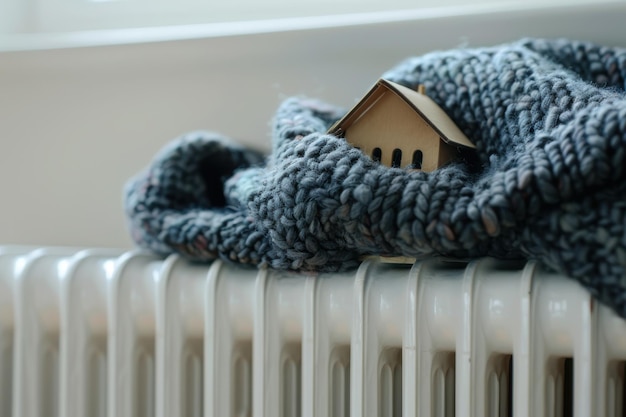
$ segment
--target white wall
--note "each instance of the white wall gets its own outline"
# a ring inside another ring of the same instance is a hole
[[[256,21],[263,19],[279,19],[301,17],[341,15],[359,13],[384,13],[395,10],[408,10],[418,8],[425,14],[439,13],[442,8],[475,8],[479,7],[494,8],[546,5],[568,5],[586,3],[591,3],[595,0],[473,0],[469,2],[465,0],[335,0],[239,0],[217,1],[195,0],[3,0],[0,16],[0,33],[46,33],[123,28],[139,28],[175,25],[187,25],[226,22]]]
[[[202,128],[220,131],[254,148],[269,149],[268,123],[278,103],[289,94],[307,94],[349,107],[384,71],[405,57],[435,49],[494,44],[528,36],[567,36],[614,45],[626,45],[626,11],[621,1],[603,5],[481,14],[309,30],[126,45],[0,53],[0,211],[0,243],[129,247],[120,194],[124,181],[147,164],[157,150],[174,137],[186,131]]]

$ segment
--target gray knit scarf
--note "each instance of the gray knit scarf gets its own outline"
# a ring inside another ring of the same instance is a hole
[[[295,98],[285,101],[278,110],[273,125],[273,150],[267,158],[214,133],[190,133],[174,141],[159,154],[149,168],[128,183],[125,194],[126,211],[133,239],[140,245],[162,254],[175,252],[197,261],[220,258],[232,262],[295,270],[336,271],[355,267],[364,255],[442,256],[468,258],[485,256],[536,259],[582,283],[596,297],[626,318],[626,94],[626,50],[573,41],[528,39],[497,47],[438,52],[410,59],[383,75],[387,79],[412,88],[424,83],[430,97],[438,103],[476,145],[476,157],[426,173],[386,167],[376,163],[343,140],[325,133],[346,111],[315,100]]]

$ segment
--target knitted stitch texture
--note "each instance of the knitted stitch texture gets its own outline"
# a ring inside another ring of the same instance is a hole
[[[438,255],[467,258],[484,256],[536,259],[582,283],[593,295],[626,318],[626,152],[626,50],[567,40],[526,39],[497,47],[437,52],[409,59],[382,76],[411,88],[424,83],[430,97],[438,103],[476,145],[476,163],[453,163],[428,174],[379,165],[340,138],[325,134],[330,125],[344,115],[345,110],[312,99],[290,98],[279,107],[273,125],[273,150],[267,159],[216,134],[198,132],[181,137],[161,152],[148,169],[129,182],[124,195],[131,233],[136,243],[159,253],[176,252],[195,260],[219,259],[282,269],[327,271],[354,268],[365,254],[419,257]]]

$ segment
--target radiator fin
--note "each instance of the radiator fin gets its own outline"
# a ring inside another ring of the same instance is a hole
[[[86,387],[85,400],[86,405],[84,415],[95,417],[106,417],[106,397],[107,399],[106,372],[107,368],[105,351],[99,348],[103,343],[97,343],[87,348],[87,363],[82,370],[87,373],[86,377],[87,383]]]
[[[134,376],[133,395],[134,410],[133,415],[140,417],[150,417],[154,416],[154,403],[155,399],[154,390],[155,376],[154,357],[152,353],[139,347],[135,359],[135,367],[133,371]]]
[[[10,416],[12,408],[12,399],[13,391],[12,387],[13,361],[13,338],[11,333],[6,330],[0,330],[0,395],[0,415],[5,416]]]
[[[236,417],[252,417],[252,377],[251,354],[251,343],[239,345],[234,352],[233,377],[233,381],[231,388],[233,403],[232,408]]]
[[[442,352],[435,355],[433,362],[433,375],[431,384],[433,396],[432,402],[433,408],[433,416],[440,417],[455,417],[455,356],[454,352]]]
[[[510,414],[510,405],[511,401],[510,394],[512,391],[509,385],[512,381],[510,373],[512,370],[512,359],[511,355],[494,355],[489,361],[487,366],[488,372],[486,392],[489,402],[487,405],[487,416],[492,417],[508,417]]]
[[[299,417],[301,414],[301,381],[300,346],[296,345],[287,345],[284,350],[281,361],[281,377],[280,402],[281,404],[280,417]]]
[[[330,398],[329,417],[350,417],[349,407],[350,403],[350,376],[349,347],[336,347],[331,355],[330,366],[330,380],[328,396]]]
[[[0,249],[0,416],[11,416],[13,405],[13,376],[14,348],[15,343],[14,332],[15,320],[14,307],[14,280],[16,275],[16,265],[20,256],[24,254],[24,251],[17,248],[10,249],[6,247],[4,250]]]
[[[202,417],[202,371],[203,369],[202,362],[199,355],[189,352],[185,355],[184,362],[184,372],[181,378],[182,386],[182,392],[185,393],[182,404],[182,412],[181,416],[186,417]]]
[[[608,367],[608,379],[605,399],[607,408],[607,416],[614,417],[622,417],[624,414],[624,404],[625,396],[624,398],[625,391],[624,376],[626,364],[622,361],[612,361]]]
[[[401,417],[402,413],[402,353],[400,349],[386,349],[381,356],[380,370],[378,379],[379,383],[379,417]]]
[[[37,382],[39,385],[40,401],[38,405],[40,414],[46,414],[54,416],[59,415],[59,386],[58,381],[60,376],[59,371],[59,354],[57,345],[52,340],[52,343],[44,342],[41,351],[40,363],[41,365],[41,374]]]

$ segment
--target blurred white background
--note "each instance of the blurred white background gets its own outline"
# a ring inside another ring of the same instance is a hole
[[[205,0],[3,0],[6,5],[0,21],[0,29],[6,33],[53,32],[62,32],[137,27],[144,27],[250,21],[265,19],[275,19],[361,13],[376,13],[403,10],[420,9],[427,14],[433,13],[430,9],[448,9],[447,13],[467,13],[467,4],[472,9],[498,10],[513,7],[535,8],[539,6],[572,6],[578,4],[593,4],[599,2],[586,0],[475,0],[471,2],[464,0],[303,0],[296,1],[284,0],[231,0],[227,1]]]
[[[100,1],[74,0],[5,0],[0,5],[0,202],[0,244],[16,244],[130,247],[122,207],[123,182],[142,168],[165,143],[184,132],[199,129],[219,131],[250,147],[269,150],[269,122],[278,103],[289,95],[304,94],[349,107],[373,84],[380,74],[404,58],[437,49],[498,44],[526,36],[578,38],[610,45],[626,46],[626,1],[525,1],[503,0],[494,4],[475,2],[469,7],[461,0],[414,1],[324,0],[306,2],[233,0],[219,4],[194,0],[122,0]]]

